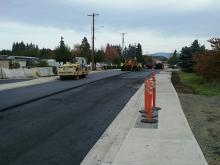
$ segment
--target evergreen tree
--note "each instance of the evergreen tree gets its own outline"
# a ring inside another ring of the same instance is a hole
[[[38,46],[31,43],[29,45],[27,42],[26,46],[23,41],[19,43],[18,42],[14,43],[13,43],[12,47],[12,51],[13,55],[20,56],[28,56],[35,57],[39,57],[40,53]]]
[[[50,49],[49,49],[44,48],[40,50],[40,56],[38,56],[42,59],[50,59],[54,57],[54,52]]]
[[[139,42],[136,48],[136,57],[138,61],[139,62],[144,63],[144,60],[142,51],[142,47],[140,43]]]
[[[199,40],[196,40],[190,45],[192,46],[188,47],[187,46],[182,48],[181,53],[179,59],[178,65],[183,69],[181,70],[188,72],[192,72],[193,70],[193,66],[194,62],[193,60],[193,56],[203,52],[205,52],[205,47],[203,44],[201,47],[198,41]]]
[[[80,47],[80,56],[83,57],[87,58],[89,62],[90,60],[91,62],[91,53],[90,46],[86,37],[85,36],[82,40]]]
[[[104,60],[105,52],[102,50],[97,50],[99,51],[95,52],[95,60],[94,58],[96,64],[98,62],[103,62]]]
[[[175,50],[173,54],[168,61],[168,63],[172,66],[177,64],[177,50]]]
[[[12,55],[12,51],[10,50],[6,50],[4,49],[0,51],[0,55]]]
[[[142,62],[144,63],[143,53],[142,51],[142,47],[140,43],[136,44],[138,45],[133,45],[129,44],[128,48],[126,47],[125,46],[124,53],[124,58],[127,59],[135,59],[135,58],[139,61],[137,62]]]
[[[62,36],[61,39],[60,44],[59,46],[55,48],[55,52],[54,56],[55,60],[59,62],[63,62],[65,63],[72,60],[71,57],[71,52],[69,47],[65,45],[63,38]]]

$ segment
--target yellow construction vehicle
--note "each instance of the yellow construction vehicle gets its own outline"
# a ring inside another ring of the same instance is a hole
[[[121,70],[124,71],[140,71],[140,70],[142,66],[140,63],[138,63],[136,59],[128,59],[130,60],[125,60],[125,63],[123,64],[121,64]]]
[[[64,64],[62,68],[58,69],[58,77],[59,75],[60,79],[64,79],[73,78],[77,79],[86,77],[88,75],[88,71],[87,67],[81,64],[75,63],[77,64]]]

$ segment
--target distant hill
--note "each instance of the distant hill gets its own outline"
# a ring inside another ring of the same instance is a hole
[[[155,59],[162,61],[168,61],[168,58],[164,56],[151,56],[153,60],[154,59],[157,60]]]
[[[163,52],[156,52],[158,53],[148,54],[151,56],[164,56],[162,57],[170,58],[171,57],[173,53]]]

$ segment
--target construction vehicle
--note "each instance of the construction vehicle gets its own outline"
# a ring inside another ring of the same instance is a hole
[[[142,67],[141,63],[138,63],[136,59],[128,59],[130,60],[125,60],[125,63],[121,65],[121,70],[124,71],[140,71],[141,67]]]
[[[62,68],[58,69],[58,77],[59,75],[60,79],[64,79],[73,78],[77,79],[86,77],[88,74],[88,70],[86,66],[78,63],[73,63],[75,64],[67,63],[69,64],[64,64]]]

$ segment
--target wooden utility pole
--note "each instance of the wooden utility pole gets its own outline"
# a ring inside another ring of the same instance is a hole
[[[94,35],[95,31],[95,16],[98,16],[99,14],[94,13],[89,15],[87,15],[92,17],[92,47],[91,56],[92,66],[92,70],[95,70],[94,55],[94,40],[95,36],[94,38],[95,34]]]

